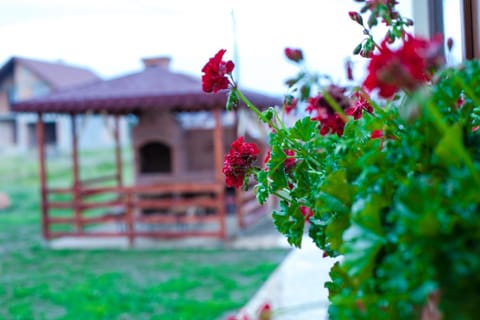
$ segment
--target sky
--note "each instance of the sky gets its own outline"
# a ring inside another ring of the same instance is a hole
[[[12,55],[51,61],[58,61],[88,68],[107,79],[142,70],[141,57],[168,56],[172,58],[171,69],[200,77],[203,65],[221,48],[227,49],[226,58],[233,59],[235,37],[238,51],[238,65],[240,84],[244,87],[266,93],[281,94],[286,92],[284,81],[296,73],[296,67],[286,60],[283,54],[284,47],[295,47],[302,48],[310,69],[332,75],[335,80],[344,79],[344,63],[363,36],[361,28],[348,18],[348,11],[360,9],[360,5],[352,0],[298,0],[294,1],[230,0],[178,0],[172,1],[147,0],[1,0],[0,5],[0,38],[2,42],[0,49],[0,63],[5,63]],[[411,17],[411,0],[400,0],[400,10],[404,16]],[[231,20],[233,7],[235,24]]]

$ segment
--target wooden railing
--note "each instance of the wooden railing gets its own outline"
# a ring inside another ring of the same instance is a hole
[[[245,228],[251,225],[256,222],[264,215],[265,215],[270,208],[268,205],[261,206],[257,200],[253,189],[255,184],[255,180],[250,180],[249,183],[248,190],[244,191],[240,189],[236,189],[236,203],[238,224],[241,228]]]
[[[225,197],[223,184],[211,183],[187,183],[144,185],[138,185],[127,187],[95,187],[90,185],[103,179],[90,179],[87,183],[83,182],[79,188],[53,188],[47,189],[47,207],[49,211],[47,223],[52,238],[68,235],[73,236],[127,236],[131,245],[136,237],[166,237],[207,236],[226,238],[225,217]],[[86,231],[84,227],[90,224],[110,223],[113,222],[122,227],[114,231]],[[51,209],[67,209],[76,210],[81,212],[68,217],[51,215]],[[49,227],[56,224],[76,225],[75,231],[67,232],[55,232]],[[65,201],[51,201],[49,196],[71,194],[73,199]],[[157,224],[171,227],[160,230],[145,228],[141,226]],[[89,215],[89,211],[103,209],[104,213],[100,215]],[[103,197],[110,194],[115,198],[106,200],[90,199],[94,197]],[[209,224],[209,228],[189,228],[185,226],[200,225],[205,225]],[[182,228],[175,228],[181,224]],[[76,198],[74,192],[78,193]]]

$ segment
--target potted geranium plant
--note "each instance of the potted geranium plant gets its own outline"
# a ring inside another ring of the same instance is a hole
[[[239,91],[232,76],[233,62],[223,60],[224,50],[219,51],[204,67],[203,88],[206,92],[229,91],[228,109],[241,102],[257,114],[258,118],[272,129],[269,138],[271,150],[265,165],[257,158],[258,148],[241,138],[234,142],[225,159],[224,171],[228,185],[238,187],[252,174],[258,182],[254,189],[259,202],[263,204],[270,195],[280,198],[279,208],[272,213],[277,230],[286,236],[290,244],[299,247],[306,227],[315,244],[329,256],[342,258],[330,271],[331,281],[326,284],[330,298],[329,317],[335,319],[475,319],[480,315],[480,129],[480,61],[466,61],[457,66],[446,67],[440,53],[443,41],[440,37],[430,40],[418,38],[407,32],[405,27],[413,24],[396,10],[394,0],[363,1],[359,12],[349,12],[350,18],[361,26],[366,37],[353,51],[369,60],[367,78],[357,87],[342,86],[316,74],[307,72],[303,65],[304,57],[301,49],[285,49],[286,58],[301,66],[301,73],[287,81],[289,89],[281,109],[273,108],[261,112]],[[295,111],[301,104],[309,114],[287,128],[278,113]],[[388,27],[385,37],[378,42],[370,32],[380,22]]]

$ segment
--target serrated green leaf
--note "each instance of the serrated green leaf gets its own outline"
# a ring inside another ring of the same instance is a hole
[[[324,192],[338,199],[346,206],[350,206],[352,199],[352,187],[348,183],[346,176],[346,170],[338,170],[328,175],[320,189]]]
[[[329,245],[330,249],[339,252],[340,249],[343,242],[343,234],[345,230],[349,227],[350,223],[349,214],[336,214],[332,216],[332,217],[327,226],[325,231],[326,237],[326,241]]]
[[[304,117],[296,122],[290,131],[290,134],[293,139],[297,139],[306,142],[313,138],[316,134],[318,131],[318,122],[315,122],[310,119],[310,117]]]
[[[256,179],[258,183],[255,185],[254,190],[257,201],[262,205],[265,203],[269,195],[268,176],[267,172],[264,170],[258,170],[256,174]]]
[[[289,244],[299,248],[301,245],[303,235],[305,220],[299,209],[299,205],[297,203],[291,204],[281,200],[279,210],[275,210],[272,215],[274,224],[278,231],[286,236]]]
[[[287,157],[283,150],[282,150],[278,144],[274,144],[272,148],[270,155],[270,159],[267,164],[268,168],[268,175],[272,181],[271,186],[272,190],[276,191],[284,188],[288,186],[288,181],[287,176],[284,169],[284,164]]]
[[[329,274],[331,281],[325,283],[324,287],[328,289],[329,293],[329,301],[336,295],[340,294],[343,288],[351,286],[350,281],[348,276],[342,268],[341,264],[339,262],[335,262],[335,263],[330,270]]]
[[[295,178],[296,182],[294,187],[291,192],[291,196],[298,199],[304,197],[308,196],[312,187],[312,180],[310,175],[308,172],[308,165],[303,161],[297,163],[292,174]]]

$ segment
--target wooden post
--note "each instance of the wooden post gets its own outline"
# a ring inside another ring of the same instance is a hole
[[[72,146],[72,176],[73,180],[72,184],[73,196],[73,206],[74,210],[75,226],[76,232],[81,232],[82,230],[81,218],[80,197],[80,191],[79,170],[78,147],[78,138],[77,133],[76,118],[75,114],[71,114],[71,124]]]
[[[114,118],[114,132],[115,148],[116,170],[116,178],[118,188],[123,186],[123,180],[122,171],[123,169],[121,153],[120,139],[119,126],[119,115],[115,115]]]
[[[223,128],[221,118],[221,110],[216,108],[213,112],[215,121],[215,126],[213,134],[214,150],[215,176],[216,185],[217,184],[220,186],[218,196],[219,209],[220,235],[222,239],[226,239],[226,211],[225,190],[224,179],[222,171],[224,154],[223,147]]]
[[[131,248],[134,246],[135,236],[134,218],[133,205],[133,190],[129,189],[127,192],[125,201],[126,205],[126,222],[127,226],[128,242],[129,247]]]
[[[47,180],[46,170],[45,151],[45,132],[43,120],[42,113],[38,113],[38,117],[36,126],[37,144],[39,164],[40,191],[41,199],[41,216],[42,232],[43,238],[47,240],[50,239],[50,227],[49,223],[48,210]]]
[[[242,196],[243,190],[240,188],[235,188],[235,207],[237,222],[237,226],[241,229],[245,228],[246,225],[244,217],[243,203]],[[234,125],[235,139],[238,138],[239,116],[239,114],[238,109],[235,109],[235,120]]]

